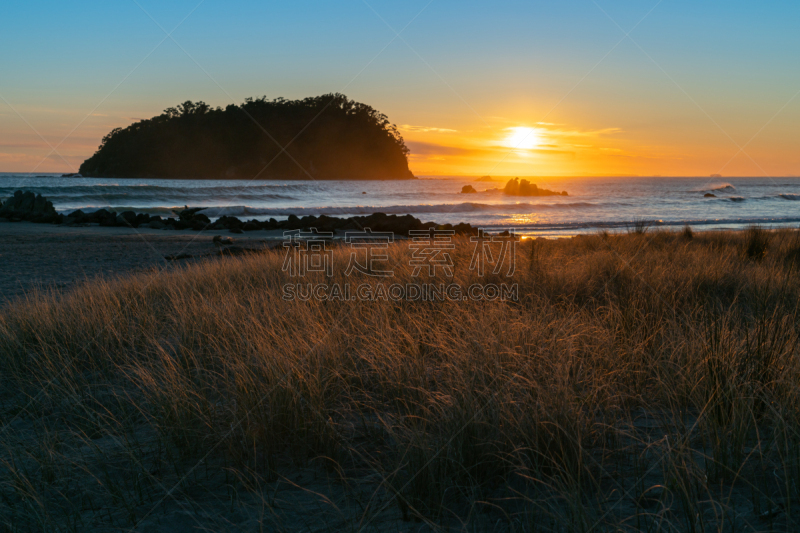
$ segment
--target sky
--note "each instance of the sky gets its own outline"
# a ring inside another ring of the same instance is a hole
[[[0,172],[73,172],[92,154],[108,131],[157,114],[188,99],[223,107],[251,96],[299,98],[337,92],[378,109],[397,125],[411,151],[409,166],[416,175],[571,176],[800,176],[800,31],[800,1],[612,0],[507,1],[383,0],[265,2],[208,0],[178,1],[135,0],[64,2],[30,0],[3,6],[0,22]]]

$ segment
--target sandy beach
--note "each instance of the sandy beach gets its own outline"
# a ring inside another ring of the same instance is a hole
[[[49,289],[66,290],[85,280],[101,276],[115,276],[155,269],[169,270],[198,260],[213,260],[219,250],[211,241],[217,233],[209,232],[156,230],[147,228],[133,228],[92,226],[74,227],[21,222],[0,224],[0,305],[19,298],[37,289]],[[223,236],[234,238],[236,244],[246,248],[266,247],[282,237],[281,231],[256,231],[235,235],[224,231]],[[166,258],[183,255],[192,256],[176,260]]]

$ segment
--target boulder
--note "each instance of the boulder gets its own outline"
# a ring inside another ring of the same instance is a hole
[[[40,222],[52,222],[57,220],[57,214],[52,203],[39,194],[37,195],[32,192],[18,190],[0,206],[0,217],[7,218],[10,220],[16,219]]]
[[[99,223],[103,220],[108,219],[112,217],[111,213],[105,209],[100,209],[96,211],[87,215],[91,221]]]
[[[116,225],[129,226],[133,227],[135,223],[137,215],[134,211],[125,211],[116,216]]]
[[[466,185],[462,187],[461,193],[464,194],[468,194],[477,193],[477,190],[471,185]]]
[[[301,229],[302,225],[299,218],[295,215],[289,215],[287,219],[283,224],[283,228],[288,230]]]
[[[148,227],[152,229],[163,229],[166,225],[160,220],[150,220],[147,224]]]
[[[116,212],[110,212],[106,211],[105,216],[101,219],[99,221],[100,226],[107,226],[112,227],[117,225],[116,221],[117,217]]]
[[[229,237],[223,237],[220,235],[215,235],[212,240],[212,242],[215,246],[230,245],[234,243],[235,242],[233,238]]]
[[[346,219],[345,223],[342,225],[340,229],[347,231],[357,231],[362,229],[362,227],[356,222],[351,218],[347,219]]]
[[[705,193],[704,196],[704,198],[716,198],[716,195],[712,193]]]
[[[242,221],[235,217],[229,216],[221,216],[214,225],[219,224],[224,228],[228,229],[235,228],[241,228],[243,225]]]
[[[89,218],[87,214],[82,211],[83,210],[77,209],[79,210],[74,211],[67,216],[67,218],[71,218],[75,220],[76,221],[81,221]]]
[[[183,210],[177,213],[179,218],[179,219],[188,221],[192,220],[195,215],[204,208],[191,208],[191,209],[187,207]]]
[[[453,228],[457,234],[468,235],[478,235],[478,228],[473,228],[470,224],[466,223],[460,223],[456,225]]]
[[[138,214],[137,214],[133,223],[134,226],[138,226],[147,224],[150,220],[150,215],[145,213],[140,213]]]
[[[183,210],[178,214],[179,220],[185,222],[193,229],[198,230],[202,230],[209,226],[211,222],[207,215],[198,212],[206,208],[201,207],[199,208],[188,208]]]
[[[209,217],[204,214],[200,213],[194,214],[191,220],[194,222],[199,222],[208,225],[211,223]]]
[[[324,215],[320,215],[316,220],[314,227],[315,227],[320,231],[331,232],[336,230],[342,223],[342,219],[337,218]]]

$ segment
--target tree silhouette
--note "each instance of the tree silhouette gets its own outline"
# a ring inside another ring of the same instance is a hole
[[[213,108],[204,102],[187,101],[165,110],[161,115],[113,130],[104,137],[98,151],[81,165],[80,172],[84,176],[156,178],[305,179],[411,179],[413,175],[408,168],[408,150],[400,133],[386,116],[368,105],[350,100],[344,95],[336,93],[299,100],[248,98],[240,105]]]

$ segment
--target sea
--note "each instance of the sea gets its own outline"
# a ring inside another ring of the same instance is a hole
[[[126,179],[63,177],[59,174],[26,174],[0,173],[0,198],[6,198],[21,189],[40,193],[52,202],[59,212],[88,211],[103,208],[116,211],[130,210],[168,217],[186,206],[199,207],[212,219],[227,214],[245,220],[284,219],[290,215],[327,215],[341,217],[382,213],[415,216],[424,222],[453,223],[466,222],[489,231],[511,229],[525,236],[562,237],[601,231],[624,231],[638,222],[673,230],[688,225],[697,230],[739,229],[752,225],[767,227],[800,226],[800,177],[767,178],[713,177],[526,178],[541,188],[568,192],[568,196],[516,197],[505,195],[502,190],[508,178],[497,178],[493,181],[478,181],[475,177],[451,176],[424,176],[416,180],[392,181],[272,181]],[[461,192],[464,185],[472,185],[478,192],[466,195]]]

